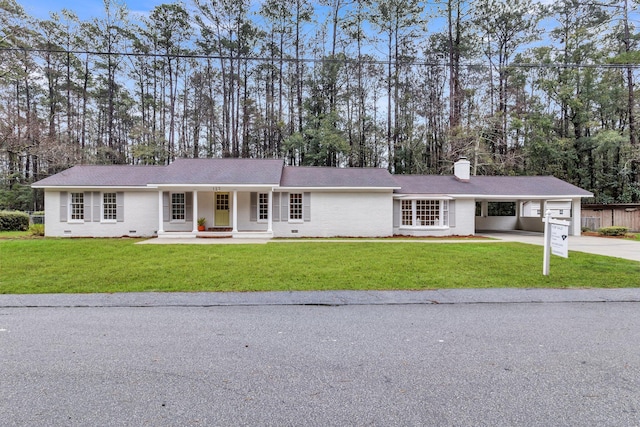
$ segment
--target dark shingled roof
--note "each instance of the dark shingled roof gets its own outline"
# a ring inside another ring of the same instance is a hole
[[[142,166],[120,165],[78,165],[51,176],[43,179],[33,184],[34,187],[61,186],[145,186],[152,181],[164,170],[164,166]]]
[[[269,185],[297,188],[383,188],[394,189],[397,194],[469,195],[505,197],[513,196],[554,197],[591,197],[591,193],[554,177],[546,176],[472,176],[469,182],[460,182],[453,176],[429,175],[391,175],[386,169],[376,168],[285,167],[283,160],[259,159],[178,159],[168,166],[94,165],[79,165],[34,183],[33,187],[132,187],[158,184]]]
[[[392,176],[386,169],[376,168],[343,168],[321,167],[284,167],[280,184],[282,187],[313,188],[324,187],[337,188],[341,187],[348,188],[390,188],[398,187]]]
[[[283,160],[261,159],[244,159],[226,158],[224,159],[177,159],[171,164],[153,181],[149,184],[234,184],[239,185],[262,184],[279,185],[284,162]]]
[[[589,197],[594,194],[552,176],[471,176],[469,182],[461,182],[453,176],[429,175],[395,175],[394,177],[401,190],[397,190],[396,193],[407,194],[442,194],[457,195],[464,194],[468,195],[505,196],[574,196]]]

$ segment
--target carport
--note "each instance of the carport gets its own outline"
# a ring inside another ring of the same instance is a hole
[[[551,211],[553,217],[565,219],[571,221],[570,234],[575,235],[580,235],[581,203],[581,197],[569,198],[565,197],[557,198],[551,198],[533,195],[514,197],[495,195],[491,197],[476,198],[475,227],[476,233],[495,231],[508,231],[515,230],[537,232],[543,232],[544,228],[543,218],[547,210]]]

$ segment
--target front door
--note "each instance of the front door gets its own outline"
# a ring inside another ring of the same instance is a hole
[[[214,225],[218,227],[227,227],[230,225],[229,218],[229,193],[215,193],[215,216]]]

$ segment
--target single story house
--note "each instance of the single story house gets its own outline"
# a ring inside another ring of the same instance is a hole
[[[534,201],[543,206],[557,200],[570,201],[571,233],[580,234],[581,198],[593,196],[589,192],[550,176],[520,177],[496,176],[470,176],[469,161],[463,158],[454,164],[454,175],[392,175],[384,168],[360,168],[289,167],[282,160],[264,159],[178,159],[168,166],[94,165],[79,165],[34,183],[33,188],[45,189],[45,235],[51,236],[90,237],[155,236],[162,238],[199,237],[329,237],[336,236],[373,237],[398,235],[425,236],[472,235],[485,230],[520,230],[543,231],[542,212],[534,217],[520,215],[523,202]],[[205,231],[198,231],[197,224],[200,217],[206,221]]]

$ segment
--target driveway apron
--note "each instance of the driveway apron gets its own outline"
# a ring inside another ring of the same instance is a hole
[[[640,242],[629,240],[613,238],[586,236],[569,236],[569,251],[575,251],[626,259],[640,262]],[[506,232],[493,232],[479,233],[479,234],[504,241],[511,241],[525,243],[529,244],[544,245],[544,239],[542,233],[512,231]]]

